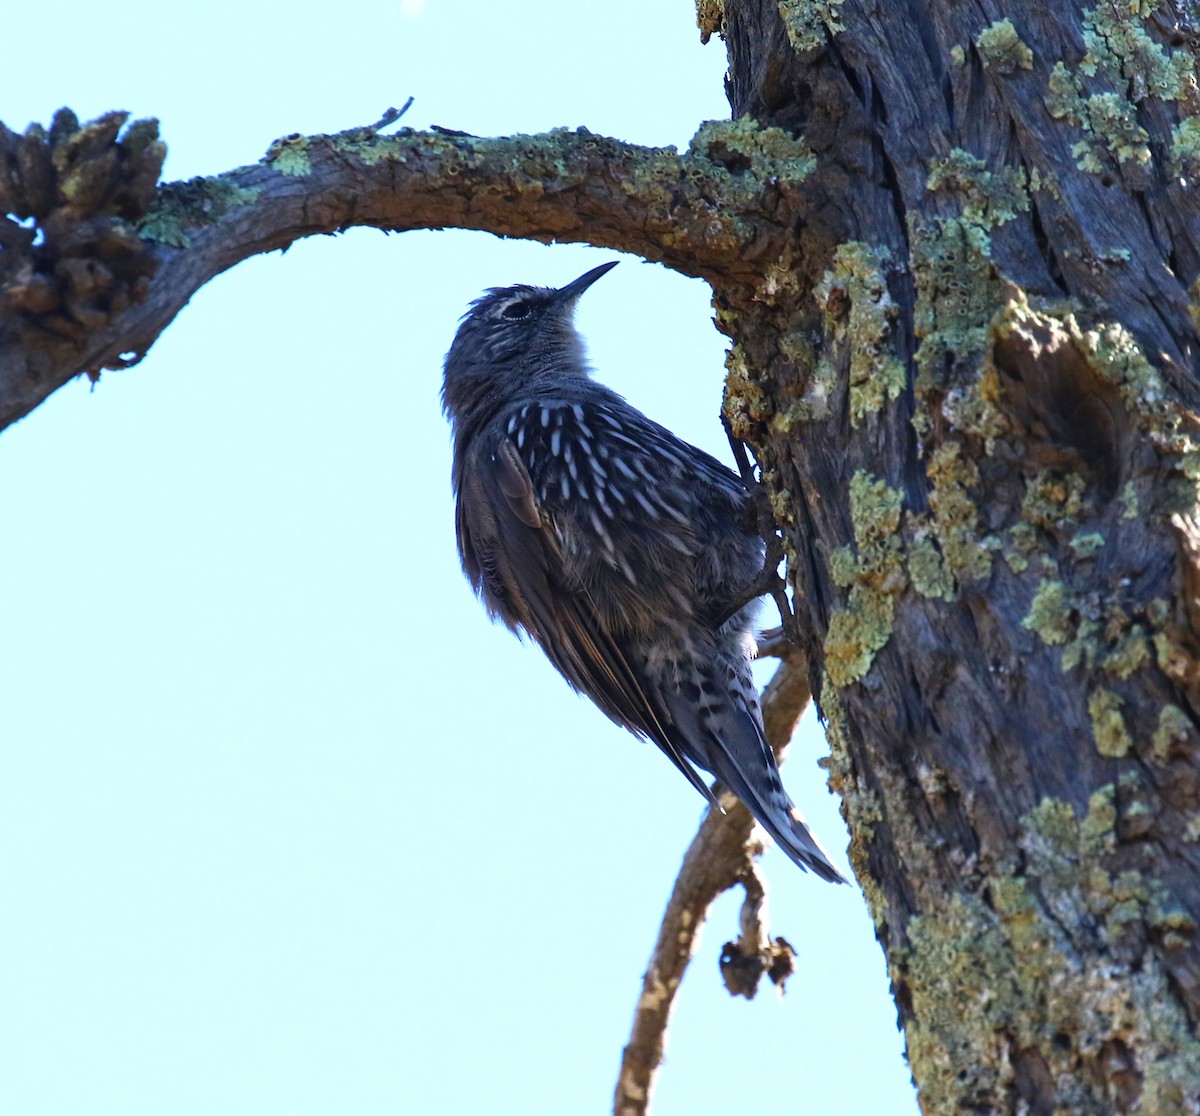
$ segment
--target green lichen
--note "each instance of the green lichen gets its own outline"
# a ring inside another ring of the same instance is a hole
[[[1157,884],[1135,871],[1110,872],[1104,863],[1115,844],[1116,804],[1130,793],[1124,786],[1118,796],[1110,784],[1092,794],[1087,814],[1081,822],[1066,803],[1048,798],[1021,820],[1026,870],[1038,885],[1032,890],[1021,877],[1004,877],[991,881],[993,900],[1010,953],[1018,993],[1004,1022],[1011,1022],[1012,1049],[1035,1046],[1044,1057],[1057,1088],[1058,1111],[1112,1111],[1103,1055],[1107,1044],[1117,1038],[1135,1052],[1142,1081],[1136,1112],[1186,1114],[1191,1098],[1200,1094],[1200,1049],[1159,961],[1151,952],[1137,949],[1142,924],[1178,936],[1195,932],[1193,925]],[[1102,964],[1079,964],[1094,948],[1094,928],[1098,922],[1109,945],[1137,951],[1132,954],[1110,954]],[[989,927],[988,912],[981,910],[978,925]],[[1085,1059],[1101,1072],[1087,1072],[1080,1060]]]
[[[954,45],[949,52],[952,64],[956,67],[961,67],[965,64],[966,58],[964,48],[960,45]]]
[[[1128,407],[1133,411],[1147,412],[1156,409],[1164,400],[1164,386],[1161,376],[1148,360],[1133,335],[1121,323],[1107,323],[1081,333],[1080,340],[1091,365],[1102,377],[1119,386]]]
[[[919,1082],[921,1110],[928,1114],[957,1114],[968,1108],[984,1112],[993,1106],[978,1103],[983,1098],[1001,1096],[1012,1076],[1006,1031],[1020,993],[1014,978],[1014,957],[995,916],[974,895],[954,894],[944,905],[912,919],[908,924],[909,948],[907,957],[893,952],[892,961],[906,962],[902,978],[893,982],[910,990],[913,1017],[907,1028],[907,1052],[915,1081]]]
[[[1166,704],[1160,711],[1156,728],[1152,738],[1152,755],[1157,762],[1164,764],[1169,762],[1176,744],[1184,743],[1192,732],[1191,721],[1183,710],[1173,704]]]
[[[1007,531],[1008,541],[1001,553],[1014,573],[1023,573],[1029,566],[1028,556],[1034,552],[1037,546],[1036,534],[1028,523],[1016,523]]]
[[[297,133],[283,137],[273,142],[265,155],[264,160],[281,174],[296,177],[308,176],[312,169],[309,151],[310,143],[308,138]]]
[[[882,928],[887,922],[888,904],[885,896],[869,869],[869,848],[877,826],[884,818],[879,796],[859,778],[848,747],[846,713],[832,680],[826,674],[823,678],[819,705],[830,749],[830,755],[819,762],[827,769],[829,789],[840,798],[842,815],[850,832],[849,861],[862,890],[876,928]]]
[[[1129,100],[1114,93],[1104,92],[1090,95],[1082,103],[1082,122],[1087,133],[1101,140],[1120,165],[1131,161],[1147,166],[1152,160],[1148,133],[1136,122],[1136,110]],[[1105,169],[1094,142],[1081,141],[1072,147],[1079,169],[1093,173],[1100,173]]]
[[[1196,87],[1193,56],[1188,49],[1170,53],[1152,37],[1146,21],[1158,6],[1154,2],[1122,4],[1104,3],[1084,12],[1083,33],[1086,54],[1073,74],[1062,61],[1056,64],[1049,81],[1046,100],[1052,115],[1082,129],[1084,138],[1072,148],[1081,170],[1101,174],[1110,163],[1148,165],[1152,158],[1147,132],[1137,124],[1137,104],[1150,97],[1165,101],[1194,102]],[[1179,148],[1172,153],[1179,174],[1185,166],[1194,166],[1195,130],[1185,119],[1175,130]],[[1102,88],[1094,92],[1087,90],[1094,78]]]
[[[1155,653],[1156,664],[1168,677],[1180,684],[1190,684],[1194,676],[1194,661],[1190,652],[1180,645],[1177,636],[1161,630],[1154,633],[1151,640]]]
[[[808,176],[816,166],[816,157],[806,143],[778,127],[764,127],[751,117],[745,116],[734,120],[716,120],[703,122],[689,143],[688,154],[693,158],[700,157],[723,168],[734,177],[744,176],[747,171],[760,183],[770,178],[799,182]]]
[[[150,208],[137,225],[137,231],[141,237],[175,247],[186,248],[190,243],[187,230],[212,224],[234,208],[253,204],[260,194],[257,189],[240,187],[222,176],[208,178],[196,178],[183,182],[170,183],[160,187]]]
[[[767,491],[772,514],[776,523],[782,526],[795,523],[795,498],[790,489],[782,486],[780,474],[776,470],[768,469],[762,473],[762,483]]]
[[[1062,185],[1059,176],[1052,171],[1040,170],[1036,167],[1030,170],[1028,188],[1031,195],[1035,193],[1043,192],[1056,200],[1061,200],[1063,196]]]
[[[1033,527],[1039,527],[1051,532],[1059,532],[1073,525],[1082,513],[1086,485],[1082,477],[1073,473],[1065,474],[1056,469],[1042,469],[1028,482],[1022,503],[1021,520]]]
[[[928,537],[920,537],[915,540],[909,549],[908,556],[908,569],[912,584],[915,590],[927,598],[949,601],[953,599],[954,591],[954,581],[939,550]]]
[[[1103,627],[1097,620],[1083,615],[1080,620],[1074,637],[1063,649],[1061,664],[1062,672],[1067,673],[1081,666],[1089,670],[1097,664],[1101,656],[1102,650],[1101,636]]]
[[[1066,589],[1061,581],[1042,579],[1031,603],[1029,612],[1022,622],[1022,627],[1035,633],[1048,645],[1064,645],[1073,633],[1072,610],[1067,601]]]
[[[930,457],[927,470],[931,485],[929,501],[933,517],[933,528],[947,566],[959,581],[979,580],[991,573],[992,551],[999,547],[999,540],[989,536],[981,536],[978,526],[978,510],[968,491],[979,483],[978,467],[963,455],[959,443],[947,442],[936,449]]]
[[[1104,547],[1105,539],[1103,535],[1097,532],[1088,532],[1078,534],[1070,540],[1069,545],[1079,558],[1089,558]]]
[[[1135,1],[1122,4],[1102,3],[1083,14],[1083,39],[1087,52],[1079,67],[1081,72],[1090,77],[1102,76],[1116,85],[1134,102],[1150,97],[1171,101],[1186,96],[1192,83],[1192,60],[1186,52],[1169,54],[1150,34],[1145,21],[1159,5],[1155,2],[1144,3]]]
[[[942,385],[949,371],[947,357],[955,364],[975,369],[987,345],[989,321],[1005,299],[1005,286],[988,256],[989,239],[985,229],[961,217],[938,221],[933,228],[920,228],[910,222],[910,273],[915,277],[917,298],[914,310],[914,329],[920,342],[915,358],[919,372],[915,390],[920,394]],[[921,415],[913,418],[920,428]]]
[[[1081,847],[1094,852],[1111,847],[1115,839],[1115,832],[1117,820],[1116,789],[1115,784],[1109,783],[1095,791],[1089,798],[1088,810],[1079,827]]]
[[[1005,549],[1002,553],[1011,571],[1015,574],[1020,574],[1026,571],[1029,567],[1029,562],[1023,555],[1012,549]]]
[[[849,497],[856,553],[844,546],[833,553],[830,560],[831,575],[849,592],[846,606],[833,614],[825,640],[825,665],[834,686],[845,686],[864,677],[878,652],[891,636],[896,596],[905,584],[899,535],[903,494],[861,469],[851,479]]]
[[[1127,754],[1133,744],[1120,711],[1124,703],[1120,697],[1110,690],[1098,689],[1089,697],[1088,710],[1091,721],[1093,737],[1099,752],[1103,755],[1116,758]]]
[[[1136,519],[1140,512],[1140,501],[1134,482],[1130,479],[1123,487],[1120,498],[1121,506],[1121,519],[1127,521]]]
[[[1197,922],[1186,912],[1176,907],[1156,912],[1157,916],[1152,918],[1151,923],[1162,932],[1164,949],[1170,950],[1186,948],[1190,945],[1197,929]]]
[[[1029,198],[1023,172],[1015,167],[991,171],[985,161],[957,147],[943,158],[933,160],[927,182],[929,192],[954,193],[962,202],[961,218],[980,233],[985,251],[989,242],[986,232],[1011,220],[1019,213],[1028,212]]]
[[[975,42],[986,68],[1002,74],[1011,74],[1020,69],[1032,69],[1033,55],[1029,47],[1020,39],[1010,19],[1003,19],[992,24],[981,32]]]
[[[1067,70],[1062,61],[1056,63],[1048,82],[1046,103],[1051,116],[1082,129],[1084,137],[1070,148],[1079,169],[1096,175],[1106,172],[1111,162],[1148,164],[1151,159],[1148,133],[1136,123],[1136,109],[1125,96],[1109,91],[1086,95],[1082,81]]]
[[[864,418],[900,396],[907,382],[904,364],[890,349],[892,325],[898,309],[887,288],[884,266],[890,258],[886,249],[873,247],[861,242],[848,242],[838,246],[831,267],[814,290],[818,304],[824,308],[825,335],[832,343],[848,348],[850,416],[852,427],[857,427]],[[825,382],[837,378],[830,359],[823,357],[818,375]]]
[[[1150,665],[1153,657],[1150,641],[1143,625],[1134,624],[1118,638],[1115,646],[1104,658],[1101,664],[1105,671],[1121,679],[1127,679],[1138,670]]]
[[[860,551],[880,545],[887,545],[894,537],[899,528],[902,504],[902,495],[899,490],[891,488],[881,479],[874,479],[864,470],[857,470],[850,483],[850,506],[855,539]]]
[[[837,34],[845,29],[837,17],[843,0],[778,0],[778,7],[784,22],[788,37],[793,49],[802,52],[812,51],[824,46],[828,36]]]

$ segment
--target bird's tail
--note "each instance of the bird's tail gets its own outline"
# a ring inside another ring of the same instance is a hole
[[[844,883],[845,879],[834,867],[784,789],[776,761],[756,716],[734,696],[715,709],[710,705],[701,713],[693,703],[683,700],[668,702],[682,735],[681,746],[688,758],[706,769],[738,798],[795,863],[829,882]]]
[[[713,774],[736,795],[787,855],[798,865],[812,871],[825,881],[844,884],[845,879],[831,863],[826,853],[809,829],[802,815],[783,789],[776,768],[774,786],[754,786],[757,780],[745,778],[733,763],[727,765],[717,764]]]

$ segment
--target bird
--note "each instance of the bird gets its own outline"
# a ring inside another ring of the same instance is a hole
[[[537,643],[567,682],[619,725],[654,742],[712,807],[721,807],[697,767],[735,794],[793,861],[829,882],[844,882],[783,788],[778,766],[764,733],[758,694],[751,674],[757,600],[724,614],[764,567],[764,540],[747,524],[752,497],[739,475],[636,409],[615,391],[594,380],[573,315],[580,296],[619,262],[613,260],[556,289],[522,284],[488,289],[464,314],[445,360],[441,402],[452,432],[457,544],[464,573],[491,617]]]

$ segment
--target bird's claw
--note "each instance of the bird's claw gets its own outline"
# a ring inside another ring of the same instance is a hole
[[[748,534],[758,534],[764,541],[766,550],[763,568],[754,579],[735,594],[725,608],[713,617],[711,627],[717,630],[749,603],[763,596],[770,596],[779,610],[782,634],[788,642],[800,647],[798,621],[786,592],[786,583],[779,573],[779,566],[785,556],[783,541],[777,526],[766,488],[755,472],[746,444],[735,436],[727,420],[722,416],[729,442],[743,482],[751,498],[747,506],[743,525]]]

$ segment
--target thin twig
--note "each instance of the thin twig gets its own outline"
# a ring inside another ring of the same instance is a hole
[[[750,812],[725,791],[720,797],[725,814],[709,809],[686,852],[663,918],[635,1012],[630,1039],[624,1050],[614,1100],[614,1116],[646,1116],[655,1075],[664,1055],[666,1033],[677,990],[699,942],[699,934],[713,900],[741,882],[747,889],[747,905],[743,905],[741,932],[737,946],[739,956],[765,958],[757,969],[758,977],[765,971],[778,984],[786,975],[781,954],[792,952],[782,939],[771,940],[765,926],[765,885],[755,863],[764,848]],[[787,643],[779,649],[781,664],[764,692],[762,706],[767,738],[781,760],[797,723],[811,696],[804,657]],[[732,993],[753,996],[744,979]]]
[[[414,102],[414,96],[409,96],[405,102],[399,109],[392,107],[386,109],[380,119],[369,127],[369,131],[377,132],[399,120],[409,109]]]
[[[745,892],[739,919],[740,934],[736,941],[727,942],[723,948],[719,962],[722,977],[729,994],[754,999],[764,973],[782,993],[785,981],[793,974],[795,953],[791,945],[782,937],[771,938],[768,925],[766,881],[757,859],[749,858],[746,872],[739,881]]]

